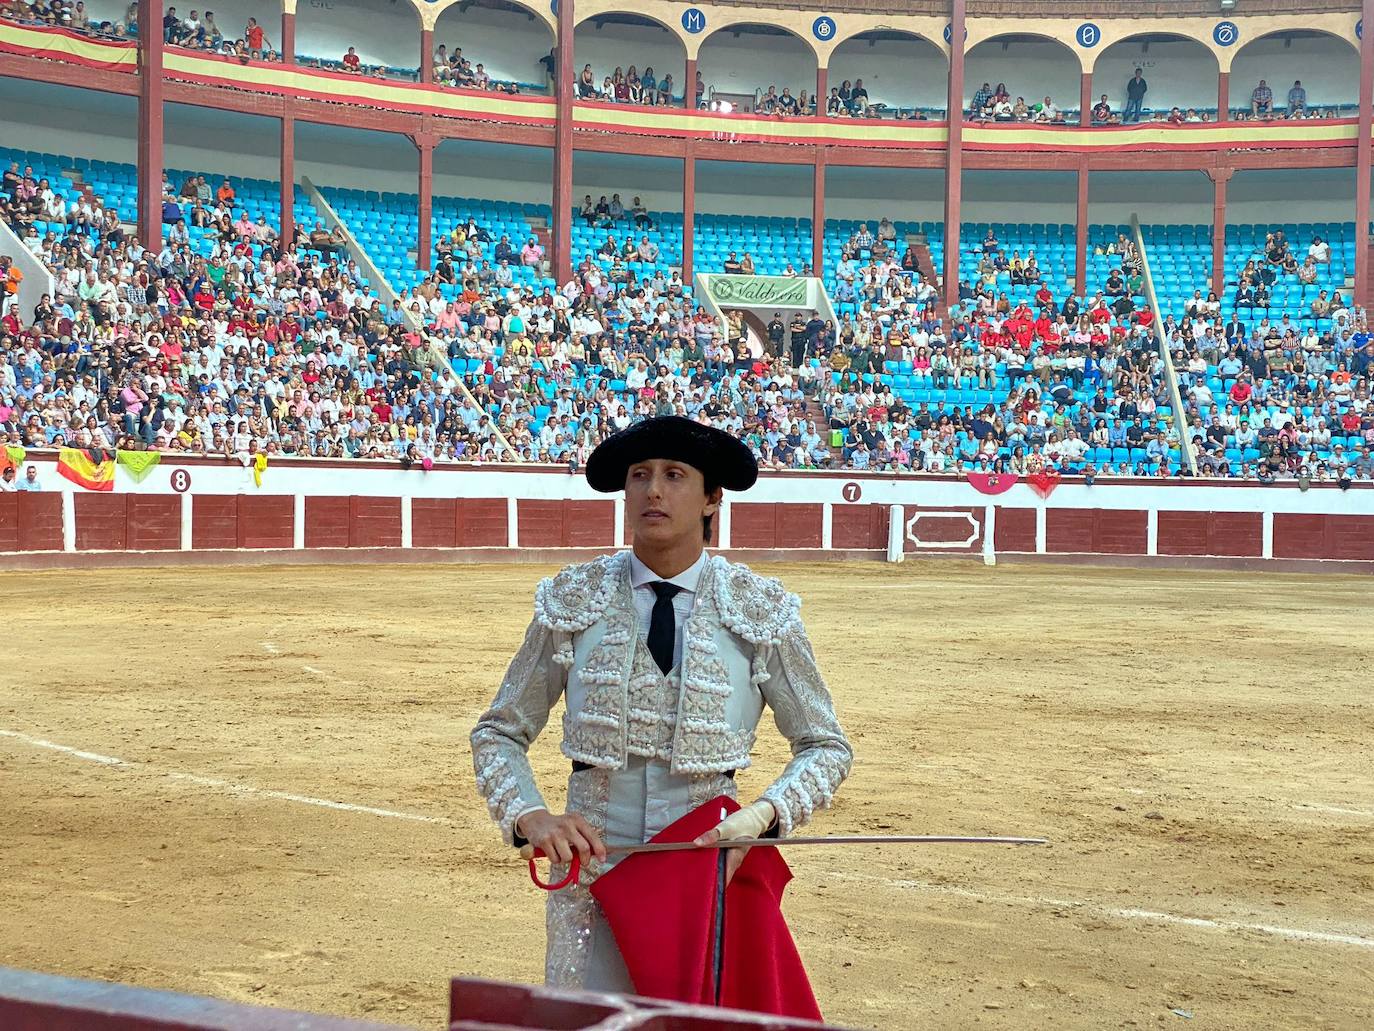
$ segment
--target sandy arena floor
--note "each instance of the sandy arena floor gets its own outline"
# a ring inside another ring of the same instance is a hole
[[[1039,834],[1054,840],[1048,849],[796,850],[788,913],[828,1017],[859,1028],[1088,1028],[1180,1026],[1215,1028],[1367,1028],[1374,1017],[1374,717],[1368,685],[1374,650],[1369,579],[926,564],[770,568],[805,598],[804,615],[858,755],[854,774],[817,832]],[[472,788],[467,736],[525,630],[539,567],[362,567],[2,573],[8,620],[0,682],[0,964],[439,1028],[450,973],[533,981],[542,975],[542,898],[496,836]],[[784,758],[771,729],[741,792],[756,792]],[[560,795],[565,766],[547,735],[534,756],[552,799]],[[320,807],[313,798],[388,811]]]

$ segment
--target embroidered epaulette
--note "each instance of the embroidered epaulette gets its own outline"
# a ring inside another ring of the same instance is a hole
[[[535,616],[545,627],[566,632],[576,632],[584,629],[596,621],[609,603],[623,575],[625,552],[567,566],[554,577],[541,580],[535,591]]]
[[[757,574],[747,566],[716,557],[714,575],[716,598],[722,621],[732,632],[756,645],[778,643],[791,624],[800,622],[800,597],[787,591],[778,579]]]

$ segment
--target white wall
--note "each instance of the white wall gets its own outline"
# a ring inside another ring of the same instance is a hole
[[[946,106],[948,63],[942,51],[925,39],[907,38],[894,40],[875,40],[851,39],[840,45],[829,59],[828,79],[830,87],[837,87],[844,79],[862,78],[872,102],[882,102],[895,107],[931,107],[943,110]]]
[[[999,82],[1004,82],[1014,102],[1017,96],[1023,96],[1028,106],[1040,102],[1048,94],[1056,105],[1065,109],[1076,109],[1079,101],[1081,66],[1077,56],[1065,46],[1048,40],[1017,41],[1004,44],[1001,40],[994,39],[977,44],[966,56],[964,109],[985,80],[995,89]]]
[[[574,40],[574,65],[578,74],[585,64],[591,64],[597,86],[618,67],[627,70],[633,64],[641,74],[647,67],[653,68],[656,80],[667,74],[672,74],[675,95],[681,95],[684,87],[686,53],[679,39],[658,24],[644,25],[608,24],[598,28],[594,18],[577,25]]]
[[[1126,83],[1133,76],[1135,68],[1140,67],[1148,86],[1144,104],[1155,109],[1175,107],[1215,108],[1217,99],[1218,67],[1214,56],[1198,42],[1182,40],[1144,43],[1138,40],[1128,40],[1109,46],[1099,57],[1093,71],[1093,103],[1105,92],[1114,111],[1120,111],[1126,102]]]
[[[339,61],[349,46],[355,46],[364,64],[380,64],[406,68],[419,68],[421,26],[418,13],[408,0],[299,0],[296,16],[296,50],[298,55]],[[281,34],[279,21],[276,35]]]
[[[752,93],[757,89],[766,90],[769,85],[775,85],[780,94],[783,87],[790,87],[794,97],[804,88],[809,94],[815,92],[817,59],[810,47],[795,36],[756,35],[745,32],[736,38],[728,28],[713,34],[703,43],[698,58],[698,65],[709,95],[712,88],[728,93]]]
[[[327,464],[284,457],[273,458],[258,487],[250,471],[236,463],[194,464],[171,454],[135,485],[123,465],[115,466],[116,492],[167,495],[179,493],[171,480],[178,469],[190,472],[190,484],[181,483],[187,496],[224,494],[357,496],[362,497],[567,499],[609,501],[608,496],[593,491],[583,476],[569,476],[565,470],[503,472],[499,467],[439,464],[429,472],[401,469],[393,462],[331,461]],[[1347,491],[1321,483],[1306,492],[1284,486],[1237,485],[1236,481],[1182,485],[1171,482],[1162,486],[1150,480],[1100,480],[1092,486],[1065,480],[1048,501],[1034,498],[1028,489],[1014,488],[1012,507],[1122,511],[1242,512],[1360,515],[1374,515],[1374,490],[1362,483]],[[859,481],[864,504],[894,504],[924,508],[986,508],[989,498],[959,476],[934,474],[908,475],[858,473],[851,471],[806,474],[763,471],[744,503],[846,504],[845,484]],[[65,490],[66,482],[57,474],[55,456],[32,451],[28,460],[39,466],[39,479],[51,491]]]
[[[525,12],[498,11],[475,6],[462,10],[459,4],[443,11],[436,24],[434,36],[436,49],[442,43],[451,50],[461,46],[464,57],[475,65],[482,62],[487,73],[495,79],[542,85],[546,82],[546,73],[539,61],[554,46],[553,36],[546,23]]]
[[[118,24],[125,22],[128,4],[125,0],[84,0],[88,16],[93,23],[108,21]],[[220,20],[222,16],[220,11],[212,6],[216,14],[216,21]],[[178,13],[184,13],[182,7],[177,3]]]
[[[1310,105],[1319,106],[1358,103],[1359,57],[1354,46],[1331,36],[1322,36],[1294,39],[1288,47],[1280,36],[1263,38],[1243,47],[1232,65],[1229,89],[1232,107],[1248,107],[1250,94],[1260,78],[1265,78],[1274,93],[1275,105],[1286,104],[1286,96],[1295,79],[1303,82]]]

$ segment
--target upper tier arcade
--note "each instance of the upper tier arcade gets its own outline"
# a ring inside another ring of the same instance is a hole
[[[252,15],[269,31],[262,49],[233,54],[217,44],[164,32],[162,0],[135,4],[140,40],[116,16],[123,4],[92,2],[93,19],[111,18],[100,30],[73,31],[24,18],[25,0],[7,0],[0,26],[0,74],[140,97],[141,165],[160,169],[162,105],[185,104],[280,118],[283,123],[283,183],[290,183],[288,127],[301,120],[408,135],[420,155],[421,254],[427,254],[425,203],[434,147],[447,138],[544,147],[554,152],[552,252],[556,277],[565,279],[571,258],[572,152],[624,153],[682,160],[685,193],[697,160],[803,165],[815,169],[816,224],[824,222],[824,171],[827,165],[944,169],[946,226],[957,234],[963,169],[1077,171],[1085,223],[1088,174],[1094,172],[1196,170],[1215,181],[1217,225],[1224,224],[1225,184],[1235,169],[1356,168],[1355,224],[1368,226],[1374,45],[1360,30],[1374,0],[1251,0],[1227,13],[1205,0],[1146,0],[1122,18],[1114,4],[1051,0],[1025,4],[867,0],[835,4],[699,3],[502,0],[349,0],[329,10],[237,0],[214,5],[228,35]],[[140,195],[140,228],[149,240],[157,236],[159,211],[155,180]],[[657,89],[623,91],[620,67],[651,64]],[[1128,107],[1127,79],[1138,64],[1153,78],[1143,106]],[[1004,116],[988,94],[1005,80],[1015,111]],[[449,57],[462,43],[467,62],[493,62],[475,75]],[[1366,298],[1368,260],[1357,262],[1356,297]],[[958,269],[947,263],[943,290],[952,296]],[[1290,93],[1300,78],[1306,100],[1295,108]],[[1257,89],[1272,92],[1272,107],[1257,103]]]

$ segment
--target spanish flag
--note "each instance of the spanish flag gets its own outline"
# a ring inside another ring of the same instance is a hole
[[[97,448],[87,449],[61,448],[57,465],[59,474],[74,483],[89,490],[110,492],[114,491],[115,469],[115,452]]]

